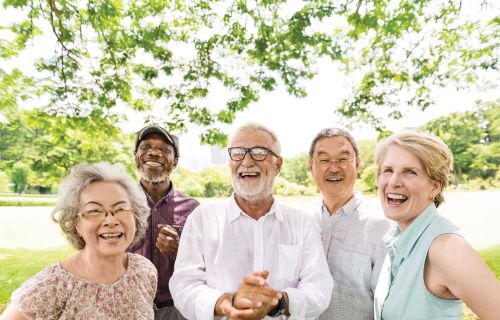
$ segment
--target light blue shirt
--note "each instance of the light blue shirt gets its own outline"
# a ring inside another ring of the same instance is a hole
[[[461,300],[447,300],[436,297],[426,288],[424,281],[424,268],[429,248],[434,239],[440,235],[450,233],[459,234],[458,228],[449,221],[438,214],[436,207],[432,202],[404,232],[400,233],[397,227],[390,231],[384,239],[386,243],[388,253],[381,271],[375,294],[375,319],[394,320],[401,320],[461,319],[463,305]]]

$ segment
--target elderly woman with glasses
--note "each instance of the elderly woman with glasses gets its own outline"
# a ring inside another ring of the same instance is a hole
[[[46,268],[28,280],[12,294],[11,302],[0,319],[153,319],[153,300],[155,296],[157,283],[157,273],[153,264],[142,256],[125,252],[128,246],[144,236],[149,210],[144,193],[140,189],[138,185],[125,171],[122,165],[100,163],[95,165],[83,164],[74,167],[67,178],[61,184],[57,203],[52,214],[54,221],[58,222],[69,242],[78,251],[70,257]]]
[[[378,191],[386,217],[397,222],[397,226],[385,236],[388,254],[381,272],[375,294],[375,319],[391,320],[434,319],[462,319],[463,301],[482,319],[500,319],[500,285],[486,264],[461,235],[457,227],[439,214],[437,208],[444,202],[443,192],[448,182],[450,170],[453,160],[450,150],[439,138],[422,132],[409,131],[392,135],[378,145],[376,151],[377,177]]]

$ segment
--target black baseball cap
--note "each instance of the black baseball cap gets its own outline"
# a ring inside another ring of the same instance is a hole
[[[155,133],[159,134],[165,137],[167,143],[171,145],[174,149],[175,153],[175,157],[178,158],[179,156],[179,146],[178,137],[174,135],[169,133],[167,130],[160,126],[155,124],[151,124],[153,125],[148,125],[143,128],[137,132],[136,136],[135,147],[134,152],[136,153],[139,145],[142,140],[144,140],[147,135]]]

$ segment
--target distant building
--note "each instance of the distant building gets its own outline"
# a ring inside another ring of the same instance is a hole
[[[224,149],[218,146],[211,146],[211,165],[222,164],[227,164],[228,162],[228,154],[227,149]]]
[[[180,138],[180,157],[178,166],[188,169],[194,172],[200,171],[207,166],[219,165],[228,163],[228,156],[227,149],[215,146],[200,145],[198,141],[192,139],[190,140],[181,135]]]

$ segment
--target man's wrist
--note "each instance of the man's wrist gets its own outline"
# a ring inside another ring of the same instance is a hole
[[[286,293],[287,292],[282,292],[282,296],[279,300],[277,305],[267,313],[268,316],[273,317],[278,317],[282,315],[289,315],[288,306],[288,297]]]
[[[218,299],[216,302],[214,309],[214,315],[219,316],[224,316],[224,314],[222,311],[221,305],[224,300],[228,300],[232,305],[235,294],[233,293],[223,293]]]

